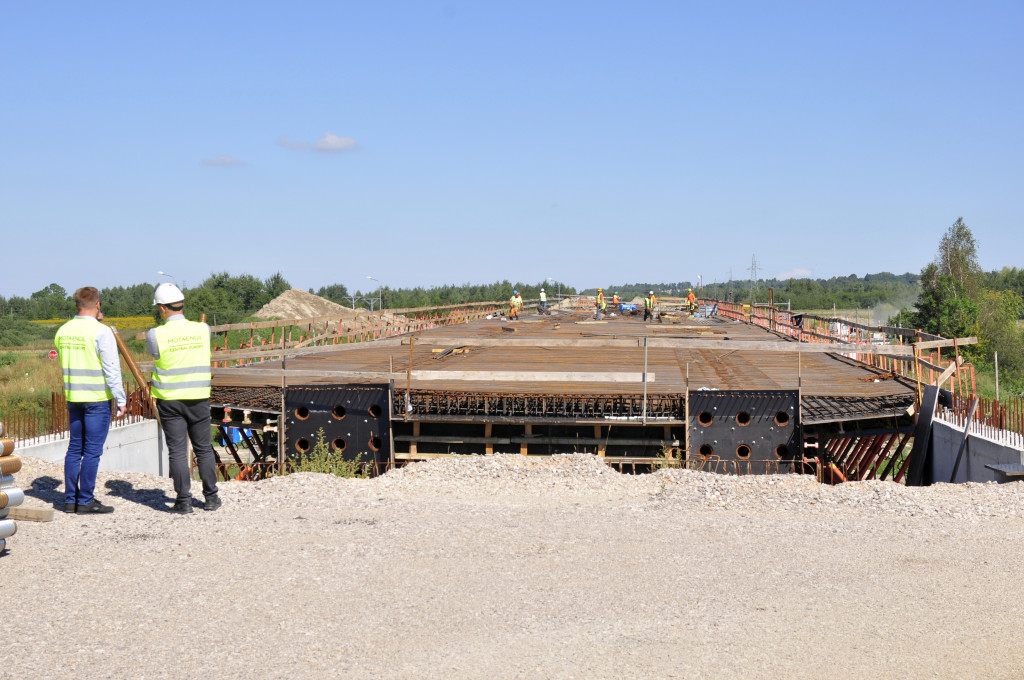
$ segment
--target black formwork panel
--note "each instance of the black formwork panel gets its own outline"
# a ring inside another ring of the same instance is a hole
[[[792,470],[793,462],[799,455],[799,390],[697,390],[688,392],[688,459],[699,463],[706,462],[708,470],[745,471],[762,474]]]
[[[340,452],[346,460],[354,460],[358,457],[361,462],[374,463],[379,470],[390,461],[391,441],[391,384],[330,385],[285,388],[286,425],[285,432],[286,456],[297,460],[310,453],[316,445],[321,427],[324,432],[324,439],[331,453]]]

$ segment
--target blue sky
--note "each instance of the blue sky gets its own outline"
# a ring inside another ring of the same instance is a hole
[[[369,290],[368,274],[393,287],[554,278],[582,287],[609,283],[744,278],[755,253],[762,277],[916,271],[933,258],[941,233],[960,215],[973,230],[984,269],[1024,265],[1024,3],[1017,2],[497,2],[91,3],[0,0],[0,295],[25,295],[54,281],[67,288],[156,282],[161,269],[192,286],[216,270],[267,276],[279,270],[297,288],[339,283]]]

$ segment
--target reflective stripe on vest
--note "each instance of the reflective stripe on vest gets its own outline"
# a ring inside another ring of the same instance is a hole
[[[55,336],[55,344],[59,352],[62,368],[65,398],[69,402],[96,402],[110,400],[113,395],[107,387],[100,358],[96,348],[97,337],[105,327],[93,319],[75,318],[62,325]]]
[[[155,360],[152,381],[152,395],[158,399],[168,400],[201,399],[209,398],[212,375],[210,365],[210,332],[207,324],[182,320],[176,320],[154,329],[159,358]]]

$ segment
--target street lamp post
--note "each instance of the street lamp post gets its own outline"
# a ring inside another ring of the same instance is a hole
[[[383,286],[382,282],[378,280],[371,276],[366,276],[367,279],[372,280],[378,283],[378,310],[382,311],[383,307],[382,300],[382,290]]]
[[[177,286],[183,290],[187,287],[187,281],[183,281],[183,285],[179,286],[176,279],[173,275],[162,271],[158,271],[157,274],[163,276],[170,278],[174,283]]]

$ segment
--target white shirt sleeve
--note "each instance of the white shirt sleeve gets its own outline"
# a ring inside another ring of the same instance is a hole
[[[119,354],[113,332],[109,327],[103,326],[96,339],[96,348],[101,362],[106,384],[113,395],[119,407],[126,405],[126,397],[122,381]]]

